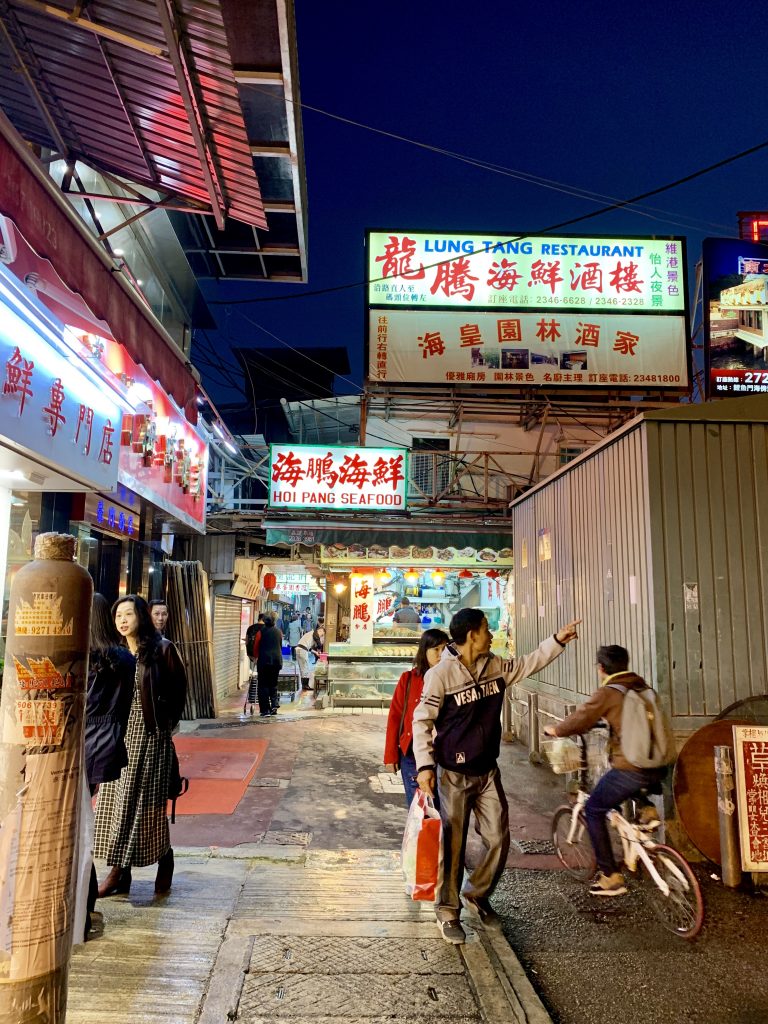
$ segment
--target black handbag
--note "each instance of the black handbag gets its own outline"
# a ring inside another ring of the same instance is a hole
[[[176,817],[176,803],[177,799],[186,794],[189,788],[189,778],[181,776],[179,762],[175,747],[172,740],[171,745],[172,752],[171,758],[168,799],[172,802],[171,823],[175,823]]]

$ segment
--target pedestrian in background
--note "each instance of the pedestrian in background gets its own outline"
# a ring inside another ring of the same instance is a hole
[[[261,631],[257,663],[258,677],[258,699],[261,718],[277,715],[279,706],[278,687],[279,674],[283,664],[282,653],[282,632],[275,626],[273,617],[266,615],[264,621],[264,627]]]
[[[251,716],[254,712],[254,707],[257,701],[258,674],[257,667],[258,653],[260,642],[260,635],[263,628],[265,617],[264,613],[258,613],[257,621],[249,626],[245,634],[246,653],[249,659],[249,681],[242,714],[246,714],[249,704]]]
[[[322,639],[316,630],[309,629],[300,639],[295,649],[294,654],[298,664],[300,673],[302,690],[306,691],[310,689],[309,682],[311,671],[309,653],[320,653],[322,650]]]
[[[445,647],[449,642],[449,637],[444,631],[432,628],[424,631],[419,642],[412,669],[402,674],[394,691],[389,710],[385,742],[384,761],[385,770],[394,773],[400,769],[405,792],[406,804],[409,808],[418,787],[416,780],[416,765],[413,749],[413,713],[421,698],[425,673],[438,663]]]
[[[187,683],[185,670],[175,646],[159,635],[152,622],[147,604],[141,596],[129,595],[118,600],[112,610],[117,631],[130,652],[136,658],[135,685],[126,734],[128,762],[117,781],[106,783],[100,787],[96,811],[95,856],[106,860],[111,869],[99,889],[99,897],[130,891],[132,868],[158,863],[155,892],[162,895],[171,888],[174,866],[167,815],[167,808],[172,758],[172,732],[181,718],[186,696]]]
[[[100,593],[94,593],[92,603],[86,706],[86,717],[84,745],[86,773],[91,796],[96,794],[101,784],[117,780],[128,761],[125,737],[134,691],[135,659],[127,648],[120,646],[120,638],[115,628],[108,602]],[[92,863],[88,897],[86,935],[90,929],[90,915],[94,912],[98,889],[95,867]]]
[[[296,659],[296,648],[300,641],[304,630],[300,619],[298,613],[294,612],[288,625],[287,632],[287,637],[291,650],[292,658]]]
[[[150,601],[148,606],[153,624],[159,633],[164,637],[167,626],[169,615],[167,604],[164,600],[154,599]]]

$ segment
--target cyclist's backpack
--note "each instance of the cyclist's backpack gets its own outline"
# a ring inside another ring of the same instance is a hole
[[[624,694],[622,706],[621,731],[621,749],[624,756],[631,765],[643,769],[662,767],[674,761],[676,756],[676,746],[670,720],[658,701],[655,691],[649,687],[641,691],[627,688],[615,682],[608,685]]]

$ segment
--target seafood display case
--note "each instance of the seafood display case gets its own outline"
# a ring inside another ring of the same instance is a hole
[[[354,646],[347,643],[330,643],[328,653],[328,692],[331,707],[387,707],[391,701],[394,690],[402,673],[412,668],[413,659],[421,632],[421,629],[395,637],[389,636],[374,640],[373,646]]]

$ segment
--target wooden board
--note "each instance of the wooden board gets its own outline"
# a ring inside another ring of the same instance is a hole
[[[720,864],[720,847],[716,784],[714,768],[714,746],[728,746],[733,749],[732,725],[752,723],[734,719],[715,721],[704,726],[691,736],[682,747],[675,766],[673,780],[673,793],[677,813],[691,842],[712,862]]]

